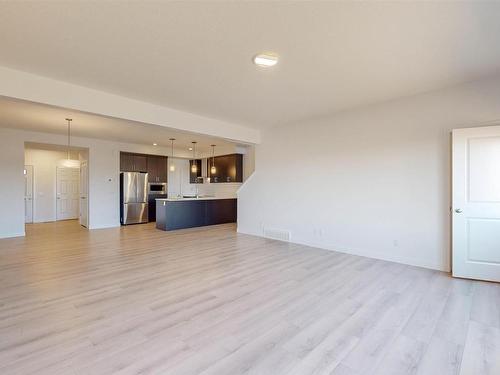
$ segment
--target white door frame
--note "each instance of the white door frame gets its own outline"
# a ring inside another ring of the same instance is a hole
[[[30,196],[27,195],[25,190],[25,224],[26,223],[33,223],[34,219],[34,166],[32,165],[25,165],[24,167],[25,179],[28,174],[28,171],[31,171],[31,192]],[[30,220],[26,220],[26,208],[27,204],[31,206],[31,218]],[[26,190],[26,180],[25,182],[25,188]]]
[[[79,200],[79,221],[80,225],[88,229],[89,225],[89,165],[87,160],[83,160],[80,165]],[[82,207],[86,209],[86,220],[82,221]],[[82,165],[86,170],[86,176],[85,180],[82,180],[81,175],[82,177]],[[84,186],[86,194],[82,194],[82,186]]]

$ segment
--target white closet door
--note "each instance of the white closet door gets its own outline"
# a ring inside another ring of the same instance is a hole
[[[452,209],[453,225],[453,276],[466,278],[496,281],[500,281],[500,126],[486,127],[453,130],[453,205]]]
[[[75,168],[57,167],[57,175],[56,182],[57,186],[56,197],[56,220],[78,219],[79,214],[79,180],[80,172],[79,168]]]

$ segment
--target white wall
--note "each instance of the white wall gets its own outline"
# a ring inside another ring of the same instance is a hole
[[[255,169],[255,146],[251,145],[246,147],[243,153],[243,181],[245,181],[254,173]]]
[[[0,66],[0,95],[9,97],[92,113],[178,129],[190,132],[209,135],[246,143],[256,143],[260,141],[260,134],[259,130],[238,124],[231,123],[190,113],[121,96],[57,80]]]
[[[450,270],[450,131],[454,128],[500,123],[500,84],[500,79],[489,79],[436,92],[401,99],[357,110],[347,111],[330,117],[272,129],[262,133],[262,143],[256,147],[256,171],[238,192],[238,228],[240,232],[262,235],[264,227],[291,231],[291,241],[334,250],[443,270]]]
[[[31,149],[25,149],[25,165],[32,165],[34,173],[33,176],[33,222],[47,222],[56,220],[56,168],[61,165],[61,160],[67,158],[67,152],[51,150]],[[72,158],[78,159],[78,152],[72,152]]]
[[[173,197],[191,194],[191,190],[189,180],[189,159],[173,158],[169,158],[168,161],[169,168],[172,163],[175,167],[175,170],[173,172],[168,169],[168,196]]]
[[[5,237],[24,236],[24,172],[24,140],[19,137],[14,137],[6,130],[0,128],[0,208],[0,238]]]

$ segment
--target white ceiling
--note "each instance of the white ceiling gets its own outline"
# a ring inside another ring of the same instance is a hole
[[[85,2],[10,1],[0,3],[0,65],[38,74],[211,117],[259,128],[295,121],[367,104],[440,88],[496,73],[500,68],[500,2],[293,2]],[[262,50],[279,53],[280,62],[274,69],[264,70],[253,65],[251,57]]]
[[[129,143],[149,145],[157,143],[158,147],[170,147],[169,138],[176,138],[175,148],[179,150],[187,150],[192,141],[197,141],[196,149],[199,153],[210,154],[211,150],[210,144],[217,145],[216,152],[234,152],[236,144],[217,138],[175,130],[169,128],[125,120],[107,117],[35,103],[0,97],[0,127],[37,131],[58,134],[67,134],[67,123],[64,118],[72,118],[71,134],[75,136],[95,138]]]

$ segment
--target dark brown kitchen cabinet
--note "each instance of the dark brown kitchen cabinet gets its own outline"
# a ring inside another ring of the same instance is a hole
[[[203,182],[200,177],[202,176],[202,164],[201,159],[198,159],[194,160],[190,160],[189,163],[190,183],[203,183]],[[196,163],[197,168],[197,172],[193,172],[192,169],[193,163]]]
[[[147,156],[139,154],[127,153],[122,152],[120,155],[120,170],[130,172],[147,172]]]
[[[120,171],[133,171],[133,154],[123,153],[124,152],[120,153]]]
[[[147,172],[147,156],[143,155],[135,155],[133,156],[134,166],[135,170],[133,171],[140,172]]]
[[[149,182],[162,182],[167,183],[167,157],[163,156],[149,155],[147,157],[147,166],[148,178]]]
[[[207,170],[209,173],[211,183],[243,182],[243,154],[231,154],[229,155],[225,155],[217,156],[214,158],[209,158],[207,161]],[[216,169],[215,175],[211,173],[211,168],[213,164]]]

